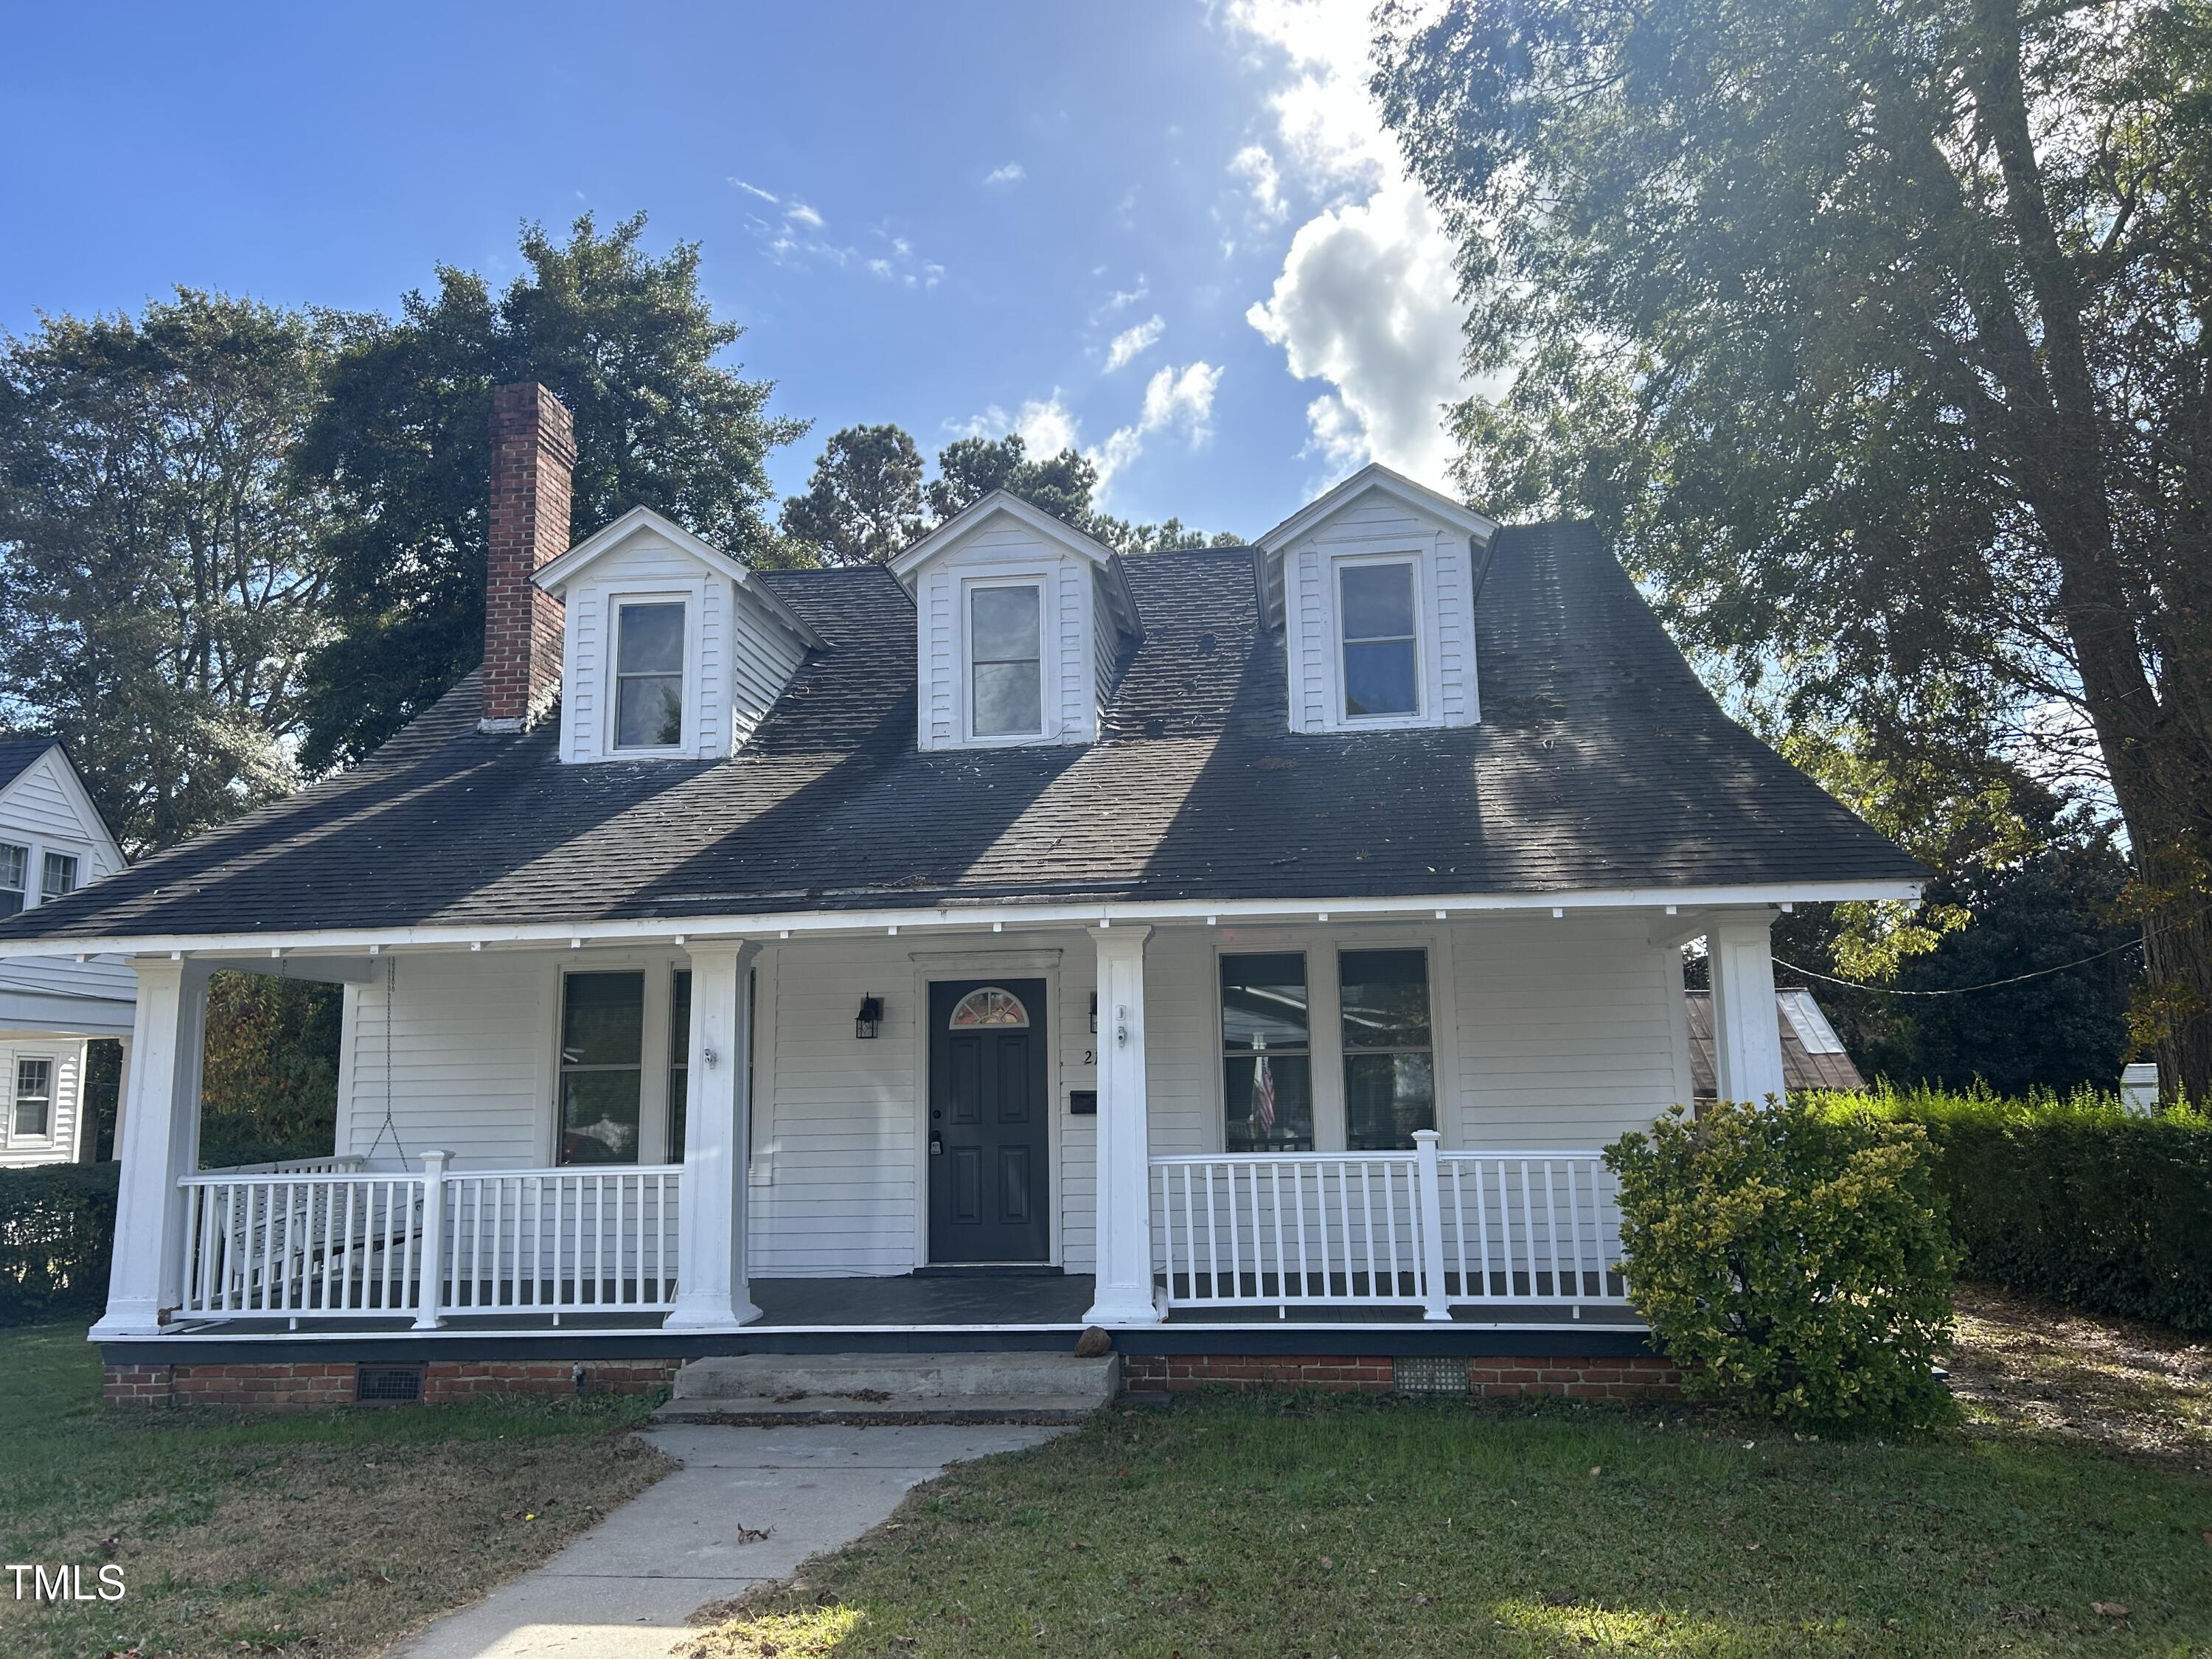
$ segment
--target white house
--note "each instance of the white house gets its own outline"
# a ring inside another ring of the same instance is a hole
[[[0,928],[0,941],[128,957],[139,989],[112,1295],[94,1333],[123,1392],[220,1361],[293,1375],[356,1362],[669,1364],[711,1353],[928,1346],[1062,1347],[1087,1323],[1108,1328],[1133,1376],[1203,1376],[1251,1354],[1399,1360],[1645,1353],[1621,1285],[1605,1144],[1693,1094],[1680,947],[1709,940],[1718,1090],[1753,1099],[1784,1087],[1768,929],[1778,911],[1804,901],[1914,897],[1926,872],[1721,713],[1589,526],[1499,524],[1377,465],[1365,468],[1247,547],[1118,557],[1059,520],[1002,494],[981,500],[884,568],[762,571],[643,509],[569,547],[568,411],[531,386],[498,394],[485,665],[365,765]],[[293,1170],[201,1170],[194,1146],[205,978],[218,965],[344,984],[337,1159]]]
[[[136,981],[127,963],[114,956],[86,960],[0,951],[0,1169],[89,1159],[95,1130],[82,1107],[88,1041],[96,1038],[131,1038]],[[64,745],[51,737],[0,738],[0,920],[33,912],[124,867],[124,858]]]

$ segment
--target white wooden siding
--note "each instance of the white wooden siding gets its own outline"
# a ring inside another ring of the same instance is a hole
[[[117,872],[124,865],[119,852],[62,755],[56,750],[40,757],[0,791],[0,840],[29,848],[26,861],[27,904],[34,907],[40,901],[45,853],[51,850],[76,857],[80,887]],[[128,1004],[135,1000],[136,978],[120,957],[100,957],[81,963],[67,957],[11,956],[0,960],[0,1005],[11,994],[92,999]]]
[[[87,1044],[82,1040],[42,1034],[0,1031],[0,1168],[18,1168],[75,1161],[77,1154],[77,1129]],[[47,1136],[17,1138],[14,1133],[14,1097],[19,1059],[46,1060],[52,1063],[52,1101]]]
[[[732,610],[732,650],[730,662],[731,720],[733,747],[743,744],[769,712],[805,659],[805,645],[756,593],[744,586],[734,589]]]
[[[397,959],[397,1011],[388,1024],[391,1065],[386,1068],[386,976],[381,969],[372,983],[347,988],[335,1151],[341,1156],[371,1157],[380,1167],[404,1160],[418,1170],[422,1153],[436,1148],[451,1153],[457,1168],[532,1168],[549,1163],[552,1146],[551,1056],[559,959],[544,952],[410,956]],[[392,1130],[385,1132],[388,1075]]]
[[[915,576],[919,686],[917,739],[923,750],[965,745],[967,685],[963,666],[964,626],[963,583],[969,579],[1034,576],[1043,585],[1045,734],[1037,742],[1089,743],[1097,737],[1102,675],[1111,675],[1110,661],[1102,667],[1094,613],[1098,607],[1093,563],[1049,542],[1009,514],[984,519],[973,531],[924,565]]]
[[[1091,658],[1095,672],[1093,707],[1101,714],[1110,698],[1121,649],[1121,636],[1109,596],[1109,586],[1116,579],[1112,572],[1103,567],[1093,570],[1089,602],[1092,635]]]
[[[1452,943],[1457,1045],[1456,1123],[1440,1123],[1447,1147],[1599,1147],[1631,1130],[1647,1127],[1658,1114],[1687,1097],[1686,1042],[1678,950],[1650,945],[1643,921],[1631,917],[1486,922],[1454,927]]]
[[[1283,554],[1281,566],[1290,690],[1289,720],[1294,731],[1343,730],[1336,629],[1336,561],[1348,556],[1402,553],[1414,559],[1420,612],[1423,707],[1420,719],[1403,723],[1455,726],[1480,719],[1471,607],[1474,563],[1468,540],[1449,526],[1389,496],[1369,494],[1322,522]]]

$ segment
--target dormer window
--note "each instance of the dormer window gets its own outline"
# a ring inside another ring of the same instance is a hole
[[[685,627],[685,605],[680,601],[624,602],[617,605],[613,748],[624,750],[654,750],[679,748],[683,742]]]
[[[1042,585],[1036,582],[996,582],[972,585],[968,592],[970,735],[971,738],[1035,738],[1043,733]]]
[[[1344,719],[1348,720],[1418,715],[1420,711],[1419,633],[1415,562],[1411,559],[1346,561],[1338,566]]]

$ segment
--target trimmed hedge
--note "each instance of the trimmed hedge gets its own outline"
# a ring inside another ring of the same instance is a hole
[[[120,1164],[109,1163],[91,1165],[58,1164],[0,1171],[0,1326],[19,1324],[76,1310],[97,1311],[106,1297],[117,1208]]]
[[[1825,1095],[1817,1102],[1822,1110],[1919,1124],[1926,1132],[1966,1273],[2094,1311],[2159,1322],[2188,1332],[2212,1330],[2212,1115],[2183,1109],[2149,1117],[2131,1114],[2110,1096],[2003,1099],[1987,1093],[1881,1090],[1865,1095]]]

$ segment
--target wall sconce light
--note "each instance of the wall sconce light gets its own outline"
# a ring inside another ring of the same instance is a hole
[[[878,1036],[883,1012],[882,998],[873,995],[863,997],[855,1020],[855,1037],[861,1040],[873,1039]]]
[[[1097,1030],[1098,1001],[1097,994],[1094,991],[1090,997],[1090,1031],[1095,1035]]]

